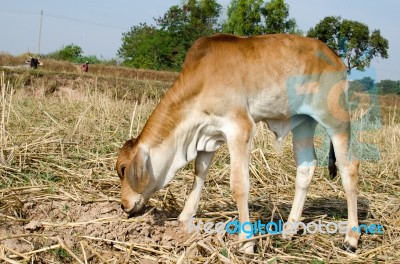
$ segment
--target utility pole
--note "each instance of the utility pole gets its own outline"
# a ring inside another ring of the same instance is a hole
[[[38,45],[37,54],[39,57],[40,53],[41,37],[42,28],[42,24],[43,10],[41,10],[40,17],[39,35],[38,40]]]

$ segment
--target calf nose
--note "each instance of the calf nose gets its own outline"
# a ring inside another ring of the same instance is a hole
[[[131,204],[125,200],[121,202],[121,209],[127,213],[129,214],[133,212],[135,210],[137,203],[137,202],[134,203],[132,207],[131,208]]]

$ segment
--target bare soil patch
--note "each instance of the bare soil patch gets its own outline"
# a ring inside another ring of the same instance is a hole
[[[91,240],[91,245],[95,247],[103,254],[108,254],[112,256],[114,251],[120,251],[113,246],[125,246],[131,243],[136,246],[146,248],[150,245],[166,250],[183,245],[192,236],[175,220],[171,219],[169,215],[163,211],[154,208],[140,216],[135,218],[129,218],[121,211],[119,202],[99,202],[83,204],[78,202],[50,200],[41,202],[26,202],[18,210],[20,215],[25,216],[15,221],[3,221],[0,230],[1,241],[7,249],[28,255],[33,251],[60,244],[59,238],[67,248],[73,251],[81,247],[80,242]],[[45,259],[57,253],[52,250],[35,259],[36,261],[45,263]],[[92,255],[94,264],[99,260]]]

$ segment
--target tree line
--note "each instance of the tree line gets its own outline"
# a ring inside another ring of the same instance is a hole
[[[100,64],[113,65],[117,65],[118,63],[116,59],[110,59],[106,60],[98,57],[94,55],[83,55],[83,49],[79,46],[77,45],[72,43],[72,44],[65,45],[63,46],[59,49],[53,52],[44,55],[40,55],[41,58],[48,58],[58,60],[68,61],[73,63],[80,64],[87,62],[91,64]]]
[[[330,16],[324,18],[306,33],[299,29],[295,19],[289,16],[289,5],[283,0],[271,0],[267,2],[263,0],[231,0],[227,10],[226,19],[222,14],[222,6],[215,0],[184,0],[181,5],[171,6],[165,14],[154,19],[155,25],[149,25],[145,23],[133,26],[128,32],[123,33],[121,46],[118,51],[118,56],[122,59],[125,66],[158,70],[179,70],[182,64],[187,51],[197,38],[218,33],[227,33],[246,36],[262,34],[283,33],[297,34],[319,39],[324,42],[342,58],[346,65],[349,72],[353,69],[363,70],[370,65],[371,60],[375,57],[388,58],[388,52],[389,44],[387,39],[383,37],[378,29],[371,31],[367,25],[361,22],[345,19],[338,16]]]
[[[376,82],[375,80],[370,77],[364,77],[364,78],[357,80],[350,81],[349,85],[349,89],[353,92],[367,92],[373,94],[377,93],[382,94],[395,94],[400,95],[400,81],[386,80],[381,80],[380,82]]]
[[[46,58],[50,58],[58,60],[62,60],[69,61],[75,63],[83,63],[87,61],[92,64],[96,63],[100,63],[100,60],[95,56],[94,55],[90,56],[84,56],[83,54],[83,50],[80,46],[73,44],[69,44],[56,51],[50,53],[44,56]]]

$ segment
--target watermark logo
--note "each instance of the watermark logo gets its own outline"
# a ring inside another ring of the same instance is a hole
[[[362,224],[357,227],[356,226],[351,229],[353,231],[360,233],[363,231],[367,234],[378,234],[382,235],[384,233],[384,229],[382,225],[380,224],[373,224],[365,225],[367,224]]]
[[[188,230],[190,233],[194,232],[198,233],[203,232],[207,234],[221,234],[226,231],[229,234],[246,234],[246,238],[250,238],[253,236],[258,234],[263,235],[267,234],[274,235],[289,235],[296,234],[302,229],[302,235],[319,233],[324,234],[336,234],[334,233],[346,234],[350,228],[348,225],[347,221],[335,222],[323,222],[320,220],[313,222],[306,223],[300,222],[284,222],[280,220],[276,222],[271,221],[267,223],[263,223],[260,219],[254,222],[244,222],[242,223],[237,220],[226,222],[219,222],[215,223],[211,221],[204,222],[200,221],[195,222],[195,218],[193,218],[189,221]],[[380,224],[360,224],[362,225],[352,227],[351,230],[359,233],[364,232],[367,234],[383,234],[384,230],[383,226]]]
[[[348,73],[337,71],[330,72],[292,76],[286,80],[286,89],[288,101],[288,110],[292,115],[291,122],[292,130],[299,124],[297,114],[306,114],[311,116],[316,120],[318,124],[315,131],[311,129],[294,135],[299,139],[304,139],[317,137],[321,139],[321,144],[315,147],[315,151],[318,158],[318,165],[323,166],[327,165],[329,149],[332,135],[341,131],[334,131],[328,126],[323,126],[324,120],[319,120],[320,116],[316,114],[314,116],[315,109],[309,107],[315,105],[316,108],[325,109],[326,107],[328,111],[324,113],[324,118],[333,122],[345,124],[349,121],[347,117],[351,116],[350,131],[350,150],[349,159],[356,159],[362,161],[375,161],[380,159],[380,151],[378,146],[373,144],[360,141],[359,134],[368,131],[377,131],[382,127],[381,118],[378,87],[376,85],[371,88],[361,92],[355,89],[352,85],[346,86],[345,77]],[[314,150],[309,146],[305,146],[303,150],[299,150],[298,158],[300,163],[305,164],[313,164],[314,156],[310,155]],[[316,56],[327,63],[331,63],[326,55],[322,52],[317,52]],[[375,80],[375,71],[371,68],[369,74]],[[319,101],[320,105],[315,104]]]

